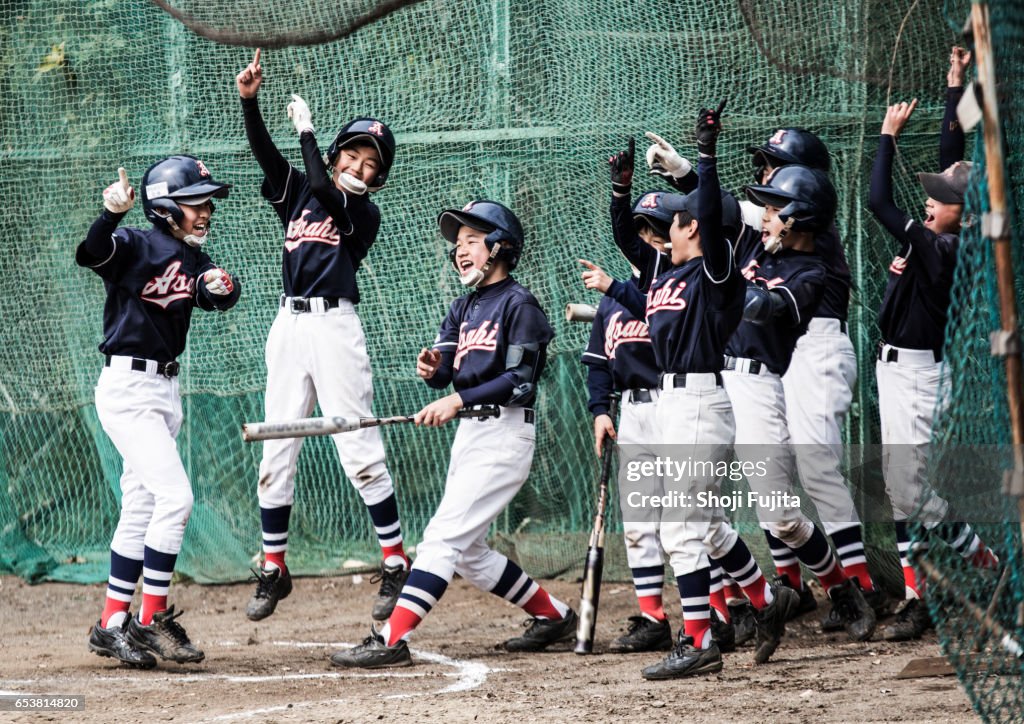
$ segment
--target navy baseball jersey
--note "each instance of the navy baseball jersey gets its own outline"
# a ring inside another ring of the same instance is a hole
[[[305,168],[316,176],[308,176],[288,163],[273,144],[263,122],[256,98],[242,99],[246,129],[251,148],[266,175],[260,191],[271,204],[281,220],[285,233],[282,267],[284,293],[288,296],[345,298],[356,304],[359,300],[356,272],[375,240],[380,226],[380,211],[367,195],[348,195],[337,189],[327,174],[313,133],[301,133],[300,142]]]
[[[185,348],[193,307],[198,306],[205,310],[230,309],[240,297],[240,285],[235,279],[234,290],[227,296],[213,297],[200,279],[206,271],[217,268],[207,254],[157,229],[115,228],[123,215],[104,211],[76,251],[76,264],[92,269],[103,279],[107,295],[104,307],[103,341],[98,348],[105,354],[131,356],[166,362],[175,360]]]
[[[636,316],[628,308],[606,295],[599,304],[592,327],[589,343],[581,361],[588,366],[588,388],[590,395],[589,409],[595,414],[607,412],[609,395],[614,390],[622,391],[635,388],[652,389],[657,387],[659,373],[646,321]],[[640,282],[635,276],[630,283],[636,285]]]
[[[643,313],[647,321],[658,370],[667,373],[704,373],[721,371],[726,342],[742,318],[745,283],[734,261],[731,247],[721,227],[721,198],[716,159],[701,157],[698,166],[697,213],[703,255],[671,267],[656,278],[648,291],[644,308],[637,304],[639,292],[631,285],[618,281],[613,282],[608,294],[638,314]]]
[[[439,390],[451,382],[466,406],[481,404],[507,404],[514,390],[537,384],[546,361],[546,347],[555,335],[546,316],[532,293],[509,276],[501,281],[482,287],[453,301],[432,347],[442,353],[441,365],[427,384]],[[536,346],[536,360],[530,369],[532,379],[523,379],[524,368],[509,364],[509,353],[511,346]],[[532,394],[515,398],[517,406],[532,404],[536,388]]]
[[[847,321],[848,315],[851,285],[851,273],[845,255],[844,248],[837,229],[834,223],[827,231],[815,236],[815,252],[821,259],[824,265],[825,281],[823,293],[820,303],[813,316]]]
[[[758,235],[746,226],[737,249],[737,261],[748,284],[780,292],[787,303],[788,315],[782,318],[775,318],[765,325],[743,320],[726,346],[726,354],[734,357],[754,359],[763,363],[774,373],[783,375],[788,368],[797,340],[805,332],[811,316],[818,316],[818,308],[824,293],[826,274],[824,262],[817,253],[784,249],[775,254],[767,253]]]

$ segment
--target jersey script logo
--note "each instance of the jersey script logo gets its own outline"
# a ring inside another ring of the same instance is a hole
[[[311,242],[328,244],[336,247],[340,242],[340,235],[334,220],[329,217],[321,221],[307,221],[308,209],[304,209],[299,218],[289,222],[286,233],[285,247],[288,252],[292,251],[303,243]]]
[[[639,320],[621,321],[622,313],[620,310],[609,317],[605,332],[605,342],[604,347],[605,355],[610,359],[614,359],[616,350],[621,344],[632,343],[651,343],[648,326],[645,322]]]
[[[463,356],[474,350],[495,351],[497,347],[497,338],[499,325],[495,324],[491,328],[491,321],[486,319],[480,327],[467,331],[468,322],[463,322],[460,327],[459,339],[453,365],[454,369],[459,369]]]
[[[181,261],[171,262],[161,276],[153,277],[143,288],[140,296],[142,300],[155,304],[165,309],[172,303],[179,300],[192,298],[195,280],[180,272]]]
[[[676,287],[677,280],[671,278],[663,287],[649,292],[646,310],[648,316],[659,311],[674,310],[678,311],[686,308],[687,302],[682,296],[687,285],[686,281],[679,281]]]
[[[769,279],[758,274],[759,268],[759,264],[756,259],[750,261],[746,267],[742,271],[742,275],[748,280],[756,283],[763,282],[767,289],[772,289],[777,286],[784,283],[785,279],[781,277],[776,277]]]

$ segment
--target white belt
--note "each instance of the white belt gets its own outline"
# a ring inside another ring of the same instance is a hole
[[[807,334],[847,334],[847,323],[838,319],[821,317],[814,317],[808,322]]]

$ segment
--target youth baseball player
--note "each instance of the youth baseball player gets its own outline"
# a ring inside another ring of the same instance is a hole
[[[522,226],[515,214],[500,203],[482,200],[442,212],[438,220],[442,236],[453,244],[450,258],[463,284],[474,290],[453,302],[432,348],[420,351],[416,370],[431,388],[441,390],[452,384],[454,392],[424,407],[416,416],[416,424],[439,426],[451,421],[460,409],[499,404],[499,418],[461,419],[454,441],[443,498],[423,534],[415,562],[392,615],[379,633],[373,629],[360,646],[331,655],[332,664],[346,667],[375,668],[411,665],[407,638],[440,599],[456,572],[475,585],[524,609],[533,618],[524,634],[503,643],[507,651],[538,651],[574,636],[578,618],[570,607],[547,592],[512,561],[488,547],[485,539],[490,526],[527,480],[535,448],[535,416],[532,406],[546,358],[546,348],[554,334],[535,297],[508,274],[516,267],[525,244]]]
[[[230,309],[240,297],[240,282],[213,263],[202,247],[209,237],[214,198],[227,198],[229,185],[215,181],[201,159],[182,155],[165,158],[149,168],[143,177],[142,198],[150,229],[117,228],[134,203],[135,195],[124,169],[119,169],[120,179],[103,191],[104,209],[76,251],[76,263],[92,270],[103,279],[106,293],[101,351],[106,357],[95,391],[95,405],[101,425],[123,458],[121,513],[113,538],[106,604],[89,637],[89,650],[140,669],[156,666],[155,656],[180,663],[203,661],[204,653],[193,645],[178,619],[183,614],[167,606],[168,590],[193,503],[192,489],[175,444],[182,422],[177,358],[185,348],[193,307],[209,311]],[[138,616],[130,616],[130,604],[140,577],[143,581],[142,605]]]
[[[661,378],[656,410],[657,442],[675,447],[681,457],[718,462],[728,461],[735,430],[731,407],[721,379],[722,355],[725,344],[743,314],[745,284],[733,260],[730,244],[723,232],[722,196],[717,176],[716,141],[721,127],[719,111],[701,110],[697,126],[699,157],[697,190],[686,196],[668,196],[661,201],[676,216],[670,231],[672,266],[655,279],[646,297],[630,285],[611,280],[593,264],[583,277],[587,287],[604,290],[638,315],[645,314]],[[659,527],[662,546],[669,555],[681,597],[684,624],[675,647],[663,661],[642,670],[647,679],[675,678],[721,671],[721,652],[711,633],[711,558],[735,578],[758,611],[758,644],[754,661],[764,664],[779,645],[789,610],[798,603],[796,591],[768,584],[743,541],[727,522],[720,506],[698,505],[663,511]],[[662,483],[665,492],[677,492],[693,500],[718,490],[719,477],[702,469],[678,479],[666,476]]]
[[[878,316],[881,338],[876,366],[886,489],[892,503],[905,586],[905,599],[897,609],[896,621],[882,632],[887,640],[918,639],[932,624],[926,607],[920,598],[924,589],[909,561],[911,538],[907,522],[913,518],[979,568],[996,568],[999,560],[967,523],[958,521],[952,507],[928,486],[925,476],[929,444],[936,411],[948,401],[940,385],[945,375],[943,359],[944,339],[967,185],[972,164],[962,161],[965,138],[955,115],[970,54],[955,46],[951,52],[945,113],[940,140],[940,173],[918,173],[918,177],[927,195],[924,222],[915,221],[892,200],[892,165],[898,136],[916,107],[916,101],[889,106],[884,120],[871,178],[869,208],[886,230],[899,242],[899,248],[888,268],[888,281]]]
[[[385,185],[394,157],[396,140],[381,121],[363,117],[346,123],[328,148],[326,168],[318,147],[308,106],[295,95],[287,110],[300,137],[305,174],[292,166],[276,148],[263,122],[256,96],[263,80],[259,48],[253,60],[236,78],[249,146],[265,175],[261,192],[277,213],[285,230],[282,268],[284,291],[266,343],[267,383],[264,414],[269,421],[309,417],[317,402],[327,416],[370,417],[373,389],[365,338],[355,307],[360,299],[355,274],[377,236],[381,212],[368,196]],[[410,565],[404,550],[397,504],[380,434],[376,427],[333,436],[344,471],[368,508],[382,551],[381,584],[372,617],[382,621],[390,615]],[[265,560],[246,613],[250,620],[261,620],[273,613],[279,601],[289,595],[293,586],[285,560],[297,462],[302,438],[264,441],[258,488]]]

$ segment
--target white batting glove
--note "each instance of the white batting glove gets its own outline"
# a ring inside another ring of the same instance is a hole
[[[292,94],[292,102],[288,104],[287,109],[288,117],[291,119],[296,130],[300,135],[305,131],[315,131],[311,121],[311,113],[309,107],[301,97],[296,94]]]
[[[126,213],[133,208],[135,200],[135,193],[129,182],[125,169],[121,167],[118,168],[119,180],[106,188],[103,192],[104,206],[110,213],[121,214]]]
[[[228,296],[234,289],[233,282],[230,275],[224,269],[216,268],[208,271],[204,274],[203,278],[207,291],[211,294],[218,296]]]
[[[692,171],[692,164],[678,153],[671,144],[658,135],[652,132],[646,132],[645,136],[654,143],[646,151],[646,161],[652,175],[656,174],[665,177],[682,178]]]

